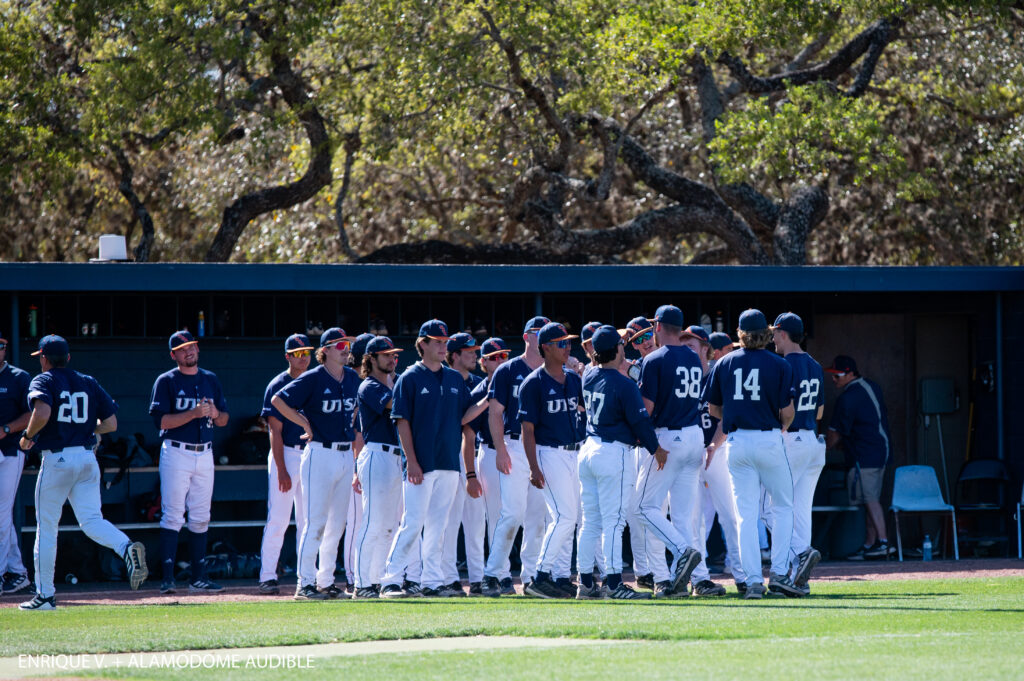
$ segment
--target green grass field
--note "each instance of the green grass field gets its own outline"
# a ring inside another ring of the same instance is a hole
[[[608,645],[563,648],[385,654],[316,659],[313,669],[291,670],[115,669],[96,674],[105,678],[150,679],[337,679],[450,679],[458,677],[480,679],[787,679],[1020,679],[1024,674],[1024,578],[858,582],[816,584],[813,597],[797,600],[777,598],[748,603],[735,598],[662,602],[558,602],[527,599],[372,602],[269,602],[190,605],[61,608],[53,613],[23,613],[11,608],[0,610],[0,655],[150,651],[461,636],[478,634],[609,639]]]

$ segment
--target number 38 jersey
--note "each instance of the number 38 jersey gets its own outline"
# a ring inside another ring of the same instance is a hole
[[[779,412],[792,402],[792,369],[786,361],[772,352],[765,350],[751,350],[741,348],[726,355],[718,361],[712,369],[703,398],[710,404],[721,406],[723,413],[722,427],[726,434],[738,430],[772,430],[780,427]]]
[[[641,365],[639,387],[642,396],[653,403],[652,419],[654,427],[678,430],[699,424],[699,408],[703,371],[699,356],[687,346],[663,346],[645,357]]]
[[[803,430],[817,431],[817,415],[819,407],[824,406],[823,375],[822,367],[809,354],[801,352],[787,354],[784,359],[790,366],[792,370],[792,385],[795,414],[794,420],[788,430],[792,432]]]
[[[95,443],[95,431],[98,419],[103,420],[116,413],[117,407],[108,393],[90,376],[65,368],[54,368],[33,378],[29,386],[28,401],[30,408],[36,399],[51,407],[50,419],[39,433],[37,440],[37,450],[53,450],[77,446],[92,447]]]

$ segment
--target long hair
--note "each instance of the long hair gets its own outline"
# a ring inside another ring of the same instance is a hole
[[[365,379],[373,372],[372,355],[367,353],[362,356],[361,363],[359,369],[359,374],[362,379]]]
[[[319,364],[324,364],[325,360],[326,352],[326,348],[323,346],[317,348],[315,356]]]
[[[772,334],[770,329],[764,329],[764,330],[753,332],[738,331],[739,340],[742,347],[746,349],[756,350],[765,348],[772,340]]]

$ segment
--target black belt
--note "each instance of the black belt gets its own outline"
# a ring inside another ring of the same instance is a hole
[[[509,433],[507,437],[511,440],[515,440],[516,441],[521,440],[522,436],[521,433]]]
[[[545,447],[567,451],[578,451],[581,449],[581,445],[578,443],[567,445],[556,445],[552,446],[544,445],[540,445]]]
[[[401,455],[402,451],[400,446],[396,445],[378,444],[384,452],[391,453],[397,455]]]
[[[194,452],[204,452],[212,448],[211,443],[197,444],[184,443],[175,441],[168,441],[170,445],[179,448]]]
[[[324,448],[343,452],[352,450],[352,442],[323,442],[311,441],[311,444],[314,444]]]

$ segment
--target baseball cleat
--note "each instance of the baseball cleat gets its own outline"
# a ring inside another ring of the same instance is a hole
[[[314,585],[310,584],[299,587],[294,596],[294,600],[324,600],[328,598],[326,594],[319,591],[317,589]]]
[[[46,598],[43,597],[37,593],[31,601],[27,601],[19,604],[19,609],[27,611],[51,611],[56,609],[55,598],[53,596]]]
[[[161,595],[175,594],[176,590],[176,583],[172,580],[162,582],[159,591]]]
[[[743,593],[743,599],[761,599],[765,593],[765,587],[761,584],[755,584],[753,585],[747,585]]]
[[[24,590],[28,590],[32,585],[31,580],[25,575],[14,573],[8,573],[4,575],[0,589],[3,594],[13,594]]]
[[[657,599],[674,599],[685,598],[689,596],[689,594],[685,589],[681,590],[676,590],[672,588],[672,583],[668,580],[664,580],[656,584],[653,594],[653,597]]]
[[[482,582],[472,582],[471,581],[467,596],[472,597],[483,597],[482,588]]]
[[[801,587],[806,585],[809,579],[811,572],[821,559],[821,553],[812,547],[800,554],[797,568],[794,574],[793,582],[796,586]]]
[[[494,577],[484,576],[481,588],[482,595],[486,597],[496,598],[502,595],[503,591],[500,582]]]
[[[702,580],[693,586],[693,595],[697,597],[714,597],[726,595],[726,589],[722,586],[717,584],[710,580]]]
[[[640,575],[636,577],[636,584],[638,588],[648,589],[653,591],[655,588],[654,577],[652,572],[644,575]]]
[[[328,585],[330,586],[316,589],[321,593],[325,594],[328,599],[347,599],[351,597],[346,591],[340,588],[335,584]]]
[[[678,590],[682,584],[686,584],[692,572],[697,566],[701,559],[701,554],[697,551],[691,548],[687,548],[677,559],[674,568],[672,583],[673,590]]]
[[[224,587],[205,578],[200,578],[202,579],[195,580],[189,584],[189,591],[193,593],[213,593],[223,591]]]
[[[401,586],[396,584],[387,584],[382,587],[380,594],[380,598],[388,599],[399,598],[405,598],[408,596]]]
[[[511,577],[506,577],[500,581],[501,595],[516,595],[516,591]]]
[[[736,582],[735,584],[737,591],[741,596],[746,593],[747,587],[745,582]]]
[[[617,600],[643,600],[650,599],[652,594],[644,592],[638,592],[634,590],[629,586],[621,582],[615,590],[610,592],[607,598]]]
[[[608,592],[606,588],[602,586],[600,587],[596,585],[589,587],[585,586],[581,581],[577,589],[576,600],[601,600],[608,597]]]
[[[572,579],[565,577],[567,578],[559,578],[555,580],[555,583],[561,592],[560,598],[567,599],[574,599],[577,592],[577,586],[570,580]]]
[[[781,575],[774,573],[770,573],[768,589],[771,592],[776,593],[795,598],[800,597],[804,594],[798,589],[787,575]]]
[[[462,586],[461,582],[456,581],[450,584],[442,586],[440,589],[443,597],[465,597],[466,593]]]
[[[895,552],[895,548],[889,546],[887,542],[878,541],[872,546],[864,551],[864,558],[869,558],[873,559],[880,558],[886,558]]]
[[[378,592],[372,587],[364,587],[356,588],[352,599],[375,599],[379,598]]]
[[[524,593],[538,598],[547,599],[559,599],[564,597],[564,593],[555,582],[548,579],[534,579],[528,586],[524,588]]]
[[[427,598],[437,598],[442,596],[440,589],[436,589],[429,587],[423,587],[421,591],[420,596]]]
[[[407,597],[417,597],[421,596],[423,590],[420,584],[406,579],[403,584],[403,590]]]
[[[145,558],[145,548],[142,543],[135,541],[126,550],[123,557],[126,565],[129,584],[132,590],[138,590],[141,584],[145,581],[148,576],[148,567]]]
[[[280,590],[277,580],[267,580],[258,584],[257,588],[258,594],[269,595],[274,595],[279,594]]]

